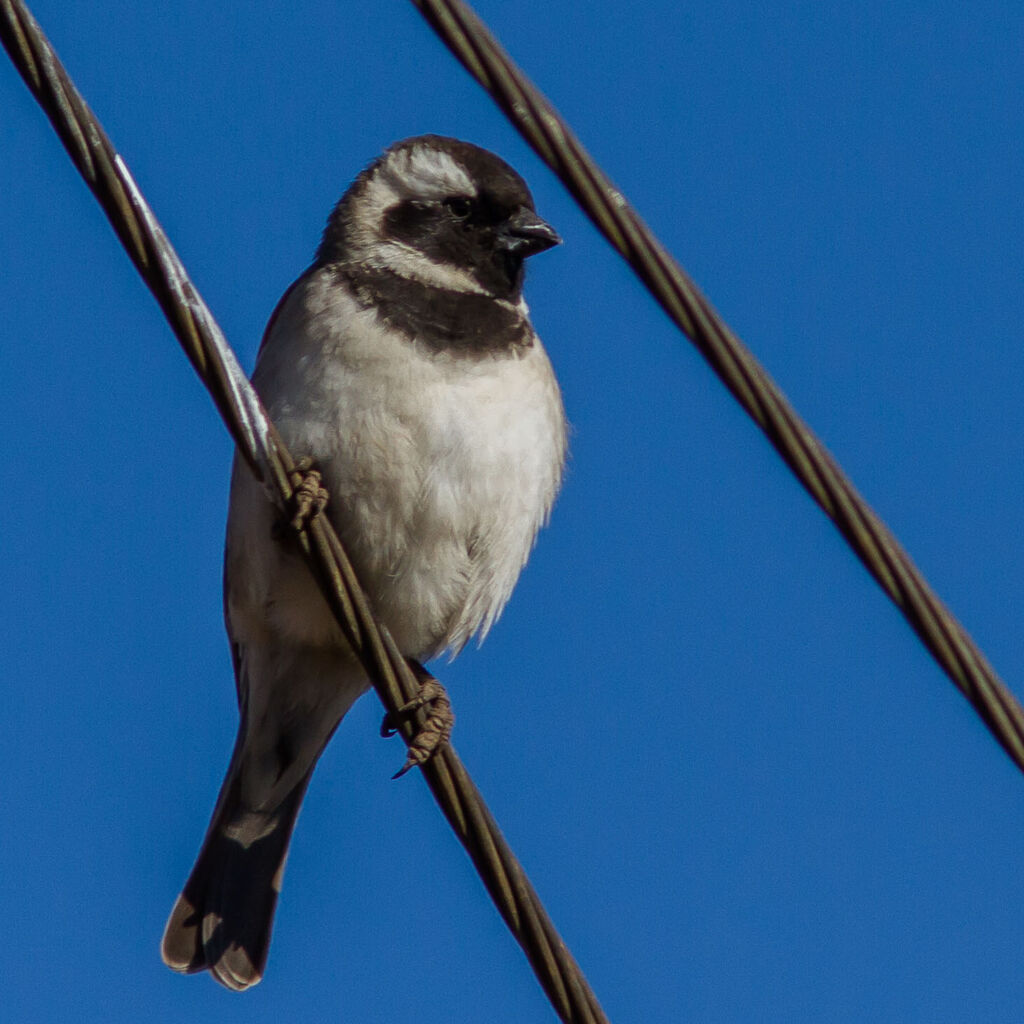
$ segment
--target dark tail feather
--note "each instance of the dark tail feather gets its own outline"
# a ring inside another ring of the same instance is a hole
[[[162,941],[163,962],[173,969],[188,974],[208,969],[221,984],[233,990],[244,990],[261,980],[267,958],[275,910],[293,828],[311,775],[311,770],[272,812],[246,811],[239,803],[237,773],[231,773],[192,873],[171,913]]]

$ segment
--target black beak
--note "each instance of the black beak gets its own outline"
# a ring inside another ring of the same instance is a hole
[[[524,206],[518,209],[505,223],[498,232],[498,245],[505,251],[521,257],[527,257],[544,251],[556,245],[560,244],[562,240],[556,231],[533,211]]]

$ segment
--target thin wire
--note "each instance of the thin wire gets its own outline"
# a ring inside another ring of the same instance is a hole
[[[967,633],[926,582],[899,543],[862,497],[752,354],[745,347],[588,154],[555,109],[518,68],[469,6],[460,0],[412,0],[423,16],[459,61],[488,92],[523,137],[557,175],[595,226],[624,258],[647,288],[760,428],[811,496],[832,520],[853,551],[899,609],[946,674],[961,691],[1018,768],[1024,769],[1024,712]]]
[[[20,0],[0,0],[0,41],[57,132],[74,163],[99,202],[135,266],[160,305],[194,368],[211,394],[237,446],[282,512],[291,501],[294,461],[274,430],[221,332],[117,152],[72,83],[32,15]],[[505,922],[523,949],[560,1019],[575,1024],[608,1024],[603,1012],[454,750],[448,745],[421,769],[437,802],[471,858]],[[393,712],[418,692],[419,684],[385,628],[376,623],[339,539],[324,516],[316,517],[297,538],[344,633],[358,654],[386,709]],[[416,726],[400,721],[403,737],[409,744]]]

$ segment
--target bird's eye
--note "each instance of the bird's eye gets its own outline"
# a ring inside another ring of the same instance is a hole
[[[454,196],[444,199],[444,204],[454,217],[460,220],[467,219],[472,212],[473,206],[472,200],[466,197],[458,196]]]

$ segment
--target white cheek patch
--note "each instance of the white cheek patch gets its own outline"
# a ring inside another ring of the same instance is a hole
[[[467,272],[455,266],[433,261],[417,249],[396,241],[378,244],[372,261],[401,276],[431,286],[454,291],[487,294],[486,290]]]
[[[381,228],[384,215],[388,209],[400,201],[400,197],[390,183],[378,173],[367,181],[363,191],[351,208],[352,225],[355,230],[354,244],[364,251],[381,237]]]

